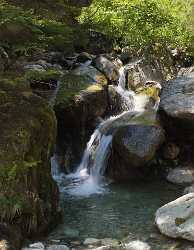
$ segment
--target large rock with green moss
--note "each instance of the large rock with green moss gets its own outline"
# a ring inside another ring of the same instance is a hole
[[[0,146],[0,213],[1,221],[19,226],[23,236],[31,236],[38,233],[41,233],[47,230],[57,212],[58,206],[58,189],[51,176],[50,165],[51,150],[55,142],[56,130],[56,122],[54,112],[51,110],[43,99],[31,93],[29,89],[22,86],[15,87],[7,82],[0,81],[0,111],[1,115],[0,124],[1,135]]]
[[[92,67],[88,68],[84,70],[78,70],[74,71],[69,74],[65,75],[61,83],[56,99],[55,107],[54,107],[56,114],[58,122],[57,151],[58,154],[63,156],[61,160],[60,165],[65,166],[66,171],[67,171],[77,166],[81,158],[82,154],[90,135],[97,124],[98,117],[103,116],[107,108],[108,103],[107,102],[106,79],[102,74]]]

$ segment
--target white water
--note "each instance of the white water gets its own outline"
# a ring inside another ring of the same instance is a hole
[[[94,132],[91,136],[84,153],[82,160],[75,173],[70,174],[65,176],[65,180],[69,180],[69,184],[62,188],[61,192],[62,191],[74,196],[89,196],[92,194],[104,193],[108,188],[105,188],[107,184],[104,179],[103,176],[106,169],[107,163],[111,149],[112,141],[112,137],[110,129],[121,125],[126,120],[127,124],[131,118],[140,114],[144,111],[145,104],[147,101],[148,96],[136,96],[134,92],[130,90],[125,90],[125,69],[123,66],[120,70],[120,77],[118,85],[114,88],[120,96],[122,101],[122,107],[124,111],[120,114],[116,116],[111,117],[106,120],[101,122],[99,126]],[[57,170],[56,161],[53,160],[52,165],[55,169],[53,172],[54,177],[60,182],[59,174]],[[62,178],[64,178],[63,174]]]

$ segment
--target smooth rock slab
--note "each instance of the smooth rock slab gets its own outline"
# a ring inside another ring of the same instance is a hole
[[[150,250],[151,248],[148,244],[141,241],[133,241],[127,244],[125,244],[125,249],[128,250]]]
[[[174,238],[179,238],[186,239],[192,241],[194,241],[194,193],[190,193],[188,194],[183,196],[165,205],[157,210],[155,218],[155,222],[161,233],[167,236]]]
[[[175,184],[189,184],[193,182],[194,182],[194,169],[190,168],[178,167],[179,168],[171,169],[169,172],[167,178],[168,181]]]

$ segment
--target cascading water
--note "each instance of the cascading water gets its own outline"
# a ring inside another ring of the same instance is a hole
[[[103,177],[111,149],[112,139],[112,131],[117,127],[121,125],[126,122],[129,123],[129,120],[135,116],[136,117],[144,111],[145,104],[147,100],[147,96],[137,97],[133,91],[125,89],[126,79],[125,72],[127,67],[129,67],[129,65],[121,68],[120,71],[120,78],[117,86],[114,87],[116,92],[120,96],[122,103],[122,108],[123,112],[117,116],[113,116],[104,121],[102,121],[98,127],[91,136],[84,153],[82,160],[75,173],[64,176],[64,174],[61,176],[70,182],[66,185],[61,187],[61,191],[76,196],[88,196],[92,194],[99,193],[103,193],[106,189],[105,190],[106,183]],[[57,168],[55,159],[53,157],[52,162],[52,167],[55,179],[57,179],[59,184],[61,177],[58,176]]]

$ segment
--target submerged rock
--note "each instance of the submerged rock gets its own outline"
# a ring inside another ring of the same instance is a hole
[[[162,234],[174,238],[179,238],[186,239],[192,241],[194,241],[194,193],[190,193],[188,194],[183,196],[165,205],[157,210],[155,220],[157,226]]]
[[[194,169],[190,167],[191,168],[187,167],[176,167],[178,168],[171,169],[168,174],[167,176],[167,180],[170,182],[174,183],[175,184],[188,184],[194,182]]]
[[[128,250],[150,250],[151,248],[147,243],[140,241],[136,240],[138,241],[133,241],[127,244],[125,244],[125,249]]]
[[[117,179],[123,179],[134,178],[138,177],[143,167],[144,167],[154,158],[156,153],[160,146],[164,141],[165,137],[163,129],[157,125],[132,124],[130,125],[118,128],[117,132],[114,134],[112,146],[112,151],[111,158],[109,162],[109,170],[112,176]]]

